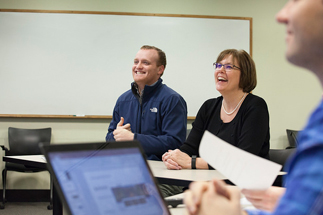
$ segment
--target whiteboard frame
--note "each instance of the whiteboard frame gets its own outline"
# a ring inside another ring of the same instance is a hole
[[[253,31],[252,27],[253,25],[253,21],[251,17],[244,17],[222,16],[196,15],[172,14],[145,13],[139,13],[117,12],[93,11],[84,11],[62,10],[37,10],[15,9],[0,9],[0,12],[9,12],[32,13],[47,13],[70,14],[85,14],[108,15],[116,15],[139,16],[145,16],[168,17],[192,18],[220,19],[243,20],[249,21],[249,27],[250,25],[249,34],[250,35],[249,42],[249,53],[251,57],[253,48],[252,45]],[[112,115],[86,115],[82,116],[72,115],[52,115],[30,114],[0,114],[0,118],[46,118],[51,119],[55,118],[59,119],[112,119]],[[188,116],[188,120],[194,120],[196,116]]]

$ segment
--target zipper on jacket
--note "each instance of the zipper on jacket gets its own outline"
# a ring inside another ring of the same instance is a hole
[[[140,105],[139,109],[140,109],[139,114],[138,118],[139,116],[138,123],[139,123],[138,128],[138,133],[141,134],[141,126],[142,112],[142,104],[138,104]]]

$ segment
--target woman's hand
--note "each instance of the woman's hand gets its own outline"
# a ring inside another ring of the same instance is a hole
[[[176,164],[182,168],[183,169],[191,169],[191,160],[192,158],[190,156],[183,152],[178,149],[174,149],[176,150],[169,150],[167,155],[163,158],[163,162],[165,157],[167,162],[171,165],[175,165]]]
[[[177,163],[173,160],[172,159],[172,154],[170,154],[174,151],[173,150],[169,150],[169,151],[163,154],[162,158],[163,162],[167,168],[167,169],[174,170],[179,170],[183,168]]]

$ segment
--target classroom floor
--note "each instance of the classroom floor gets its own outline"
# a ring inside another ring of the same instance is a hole
[[[3,215],[52,215],[53,211],[51,210],[47,210],[47,208],[48,202],[7,202],[4,210],[0,210],[0,214]],[[182,205],[172,211],[172,214],[176,215],[183,214],[183,211],[179,208],[183,207]],[[67,212],[67,211],[63,211],[63,215],[69,214]]]
[[[5,209],[1,210],[0,209],[0,214],[3,215],[52,215],[52,210],[47,210],[47,208],[48,202],[7,202],[5,205]]]

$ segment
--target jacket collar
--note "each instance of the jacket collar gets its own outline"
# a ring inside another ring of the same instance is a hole
[[[163,80],[160,77],[157,82],[152,85],[148,86],[149,85],[145,85],[143,92],[142,99],[147,98],[147,96],[148,96],[158,88],[162,85]],[[137,98],[141,98],[140,97],[137,85],[135,82],[132,82],[131,86],[132,92]]]

